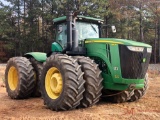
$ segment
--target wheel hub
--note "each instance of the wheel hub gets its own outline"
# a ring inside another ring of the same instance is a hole
[[[45,79],[45,88],[47,93],[49,97],[53,99],[57,99],[60,95],[62,91],[63,85],[62,78],[61,74],[57,68],[53,67],[51,68],[47,71],[47,73]]]
[[[58,94],[61,92],[62,88],[62,81],[61,77],[59,73],[54,73],[56,74],[53,74],[50,80],[51,85],[50,83],[51,90],[55,93]]]

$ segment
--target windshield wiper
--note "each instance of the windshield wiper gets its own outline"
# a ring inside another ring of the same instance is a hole
[[[97,31],[95,27],[91,24],[90,24],[94,31],[97,33]]]

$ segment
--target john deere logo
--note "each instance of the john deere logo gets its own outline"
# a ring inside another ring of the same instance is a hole
[[[146,61],[146,58],[143,58],[143,63],[147,62]]]

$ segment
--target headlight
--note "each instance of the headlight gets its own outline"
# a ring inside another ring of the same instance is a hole
[[[127,46],[127,47],[130,51],[139,52],[143,52],[144,48],[145,47],[139,47],[131,46]]]
[[[144,48],[145,47],[139,47],[131,46],[127,46],[127,47],[130,51],[139,52],[143,52]],[[150,53],[152,52],[152,48],[147,48],[147,52]]]
[[[150,53],[152,52],[152,48],[147,48],[147,52]]]

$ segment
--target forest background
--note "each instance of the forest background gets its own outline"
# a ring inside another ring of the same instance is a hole
[[[41,52],[49,52],[51,48],[51,43],[55,41],[55,34],[53,26],[53,19],[65,15],[68,8],[73,11],[77,11],[81,15],[89,16],[104,19],[104,24],[115,25],[118,32],[114,33],[111,32],[109,27],[105,27],[104,33],[103,37],[117,38],[126,39],[148,43],[153,46],[152,53],[151,62],[156,63],[160,62],[160,0],[0,0],[0,62],[6,62],[10,57],[17,56],[21,56],[28,52],[34,51]]]

